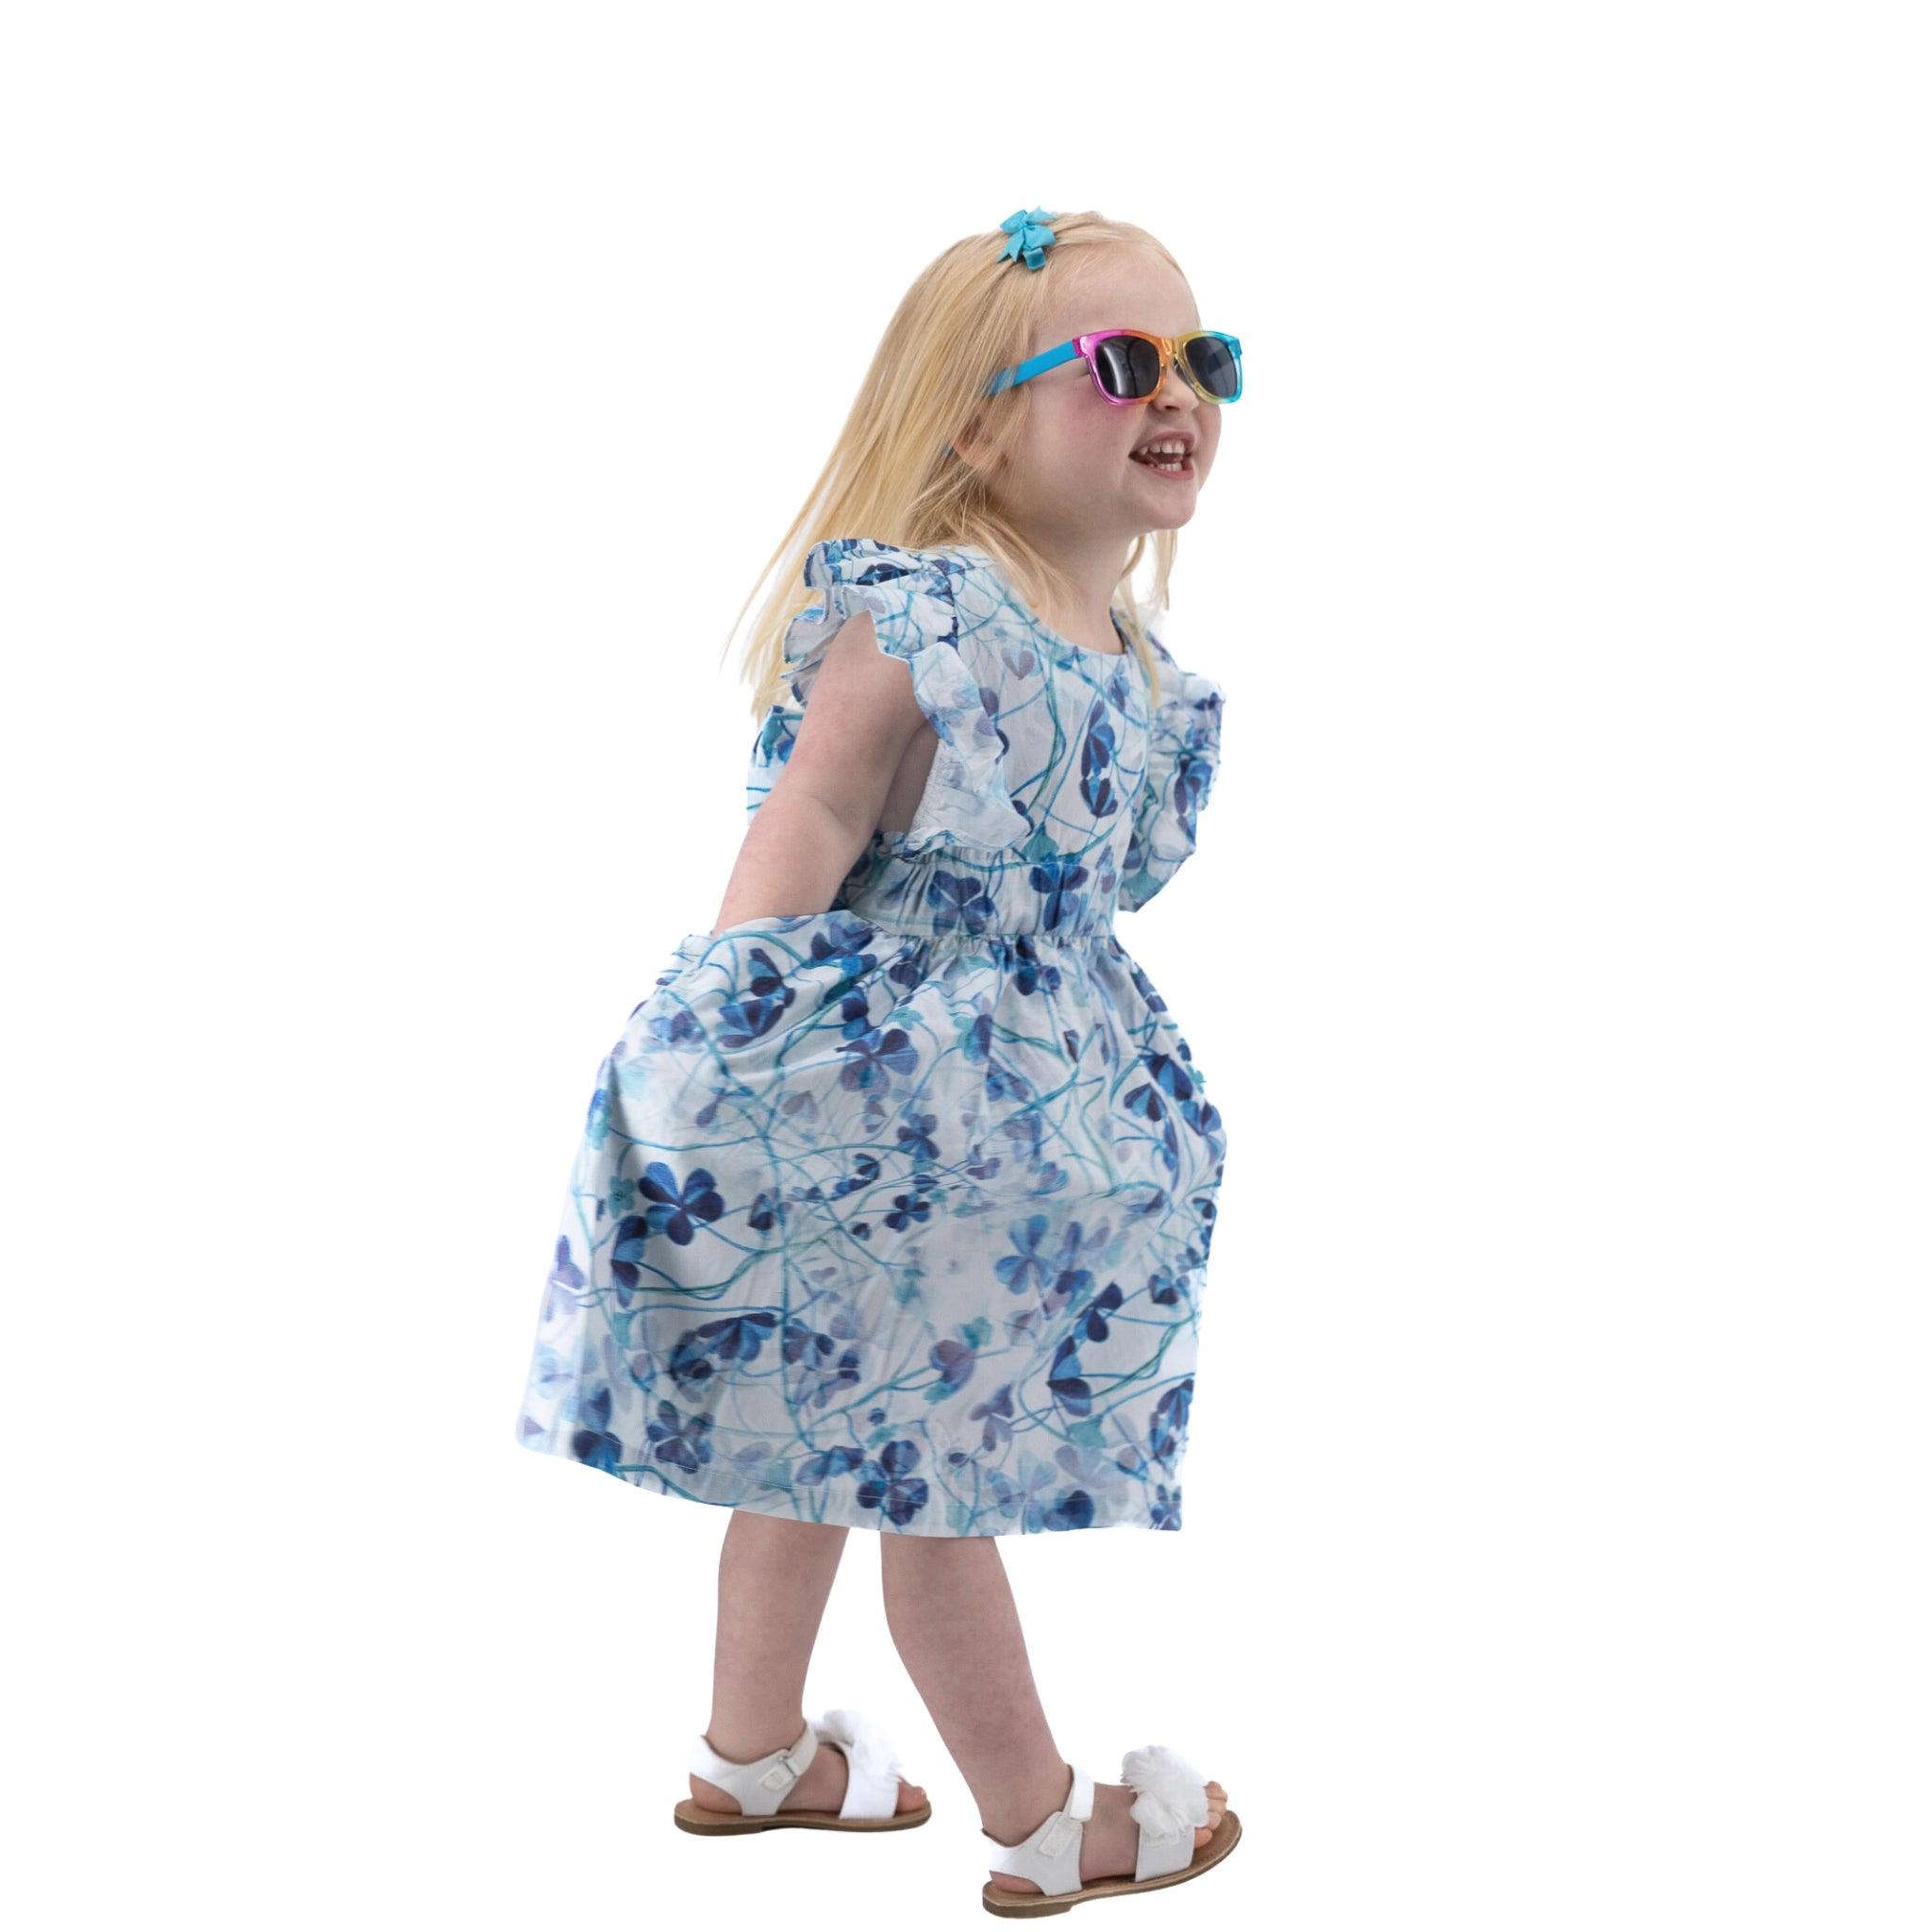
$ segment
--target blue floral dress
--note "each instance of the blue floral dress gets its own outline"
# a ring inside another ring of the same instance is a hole
[[[791,697],[769,710],[751,755],[747,807],[755,812],[789,757],[824,648],[847,616],[870,610],[880,648],[904,660],[939,743],[911,826],[873,835],[825,912],[757,918],[684,939],[599,1068],[541,1307],[518,1441],[674,1497],[817,1522],[922,1536],[994,1535],[1124,1525],[1177,1530],[1204,1280],[1224,1158],[1224,1125],[1167,1005],[1114,934],[1114,913],[1152,900],[1190,854],[1218,766],[1224,691],[1154,643],[1164,685],[1157,704],[1139,658],[1078,647],[1041,626],[983,550],[840,539],[809,550],[804,581],[824,594],[793,621],[784,641]]]

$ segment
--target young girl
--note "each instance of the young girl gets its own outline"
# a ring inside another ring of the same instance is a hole
[[[1204,328],[1174,258],[1137,226],[1033,208],[944,251],[900,303],[819,485],[779,551],[803,561],[808,608],[785,586],[755,625],[751,823],[712,931],[686,937],[601,1067],[541,1307],[519,1441],[668,1495],[725,1507],[713,1694],[675,1822],[691,1831],[905,1828],[931,1815],[878,1729],[851,1709],[803,1718],[806,1667],[849,1529],[879,1530],[889,1628],[992,1840],[987,1908],[1019,1917],[1193,1878],[1227,1854],[1241,1827],[1222,1790],[1166,1745],[1128,1751],[1119,1785],[1100,1784],[1059,1754],[1033,1682],[997,1537],[1111,1526],[1177,1530],[1204,1278],[1225,1150],[1222,1123],[1167,1006],[1113,932],[1115,909],[1145,906],[1186,860],[1217,769],[1223,691],[1177,663],[1138,615],[1128,580],[1153,532],[1158,600],[1241,382],[1239,340]]]

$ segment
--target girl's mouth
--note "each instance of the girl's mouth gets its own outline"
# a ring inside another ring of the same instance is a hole
[[[1136,453],[1129,458],[1143,468],[1151,469],[1157,474],[1177,478],[1191,478],[1194,473],[1191,455],[1154,453],[1143,455]]]

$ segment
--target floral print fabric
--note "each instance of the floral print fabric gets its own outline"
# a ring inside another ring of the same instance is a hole
[[[924,795],[907,830],[874,833],[825,912],[758,918],[682,940],[598,1071],[543,1292],[517,1439],[667,1495],[884,1532],[957,1537],[1124,1525],[1177,1530],[1206,1270],[1225,1153],[1222,1122],[1167,1005],[1114,934],[1114,910],[1146,905],[1190,856],[1218,767],[1224,691],[1154,642],[1164,688],[1155,703],[1137,656],[1097,653],[1058,638],[1019,603],[988,552],[838,539],[812,546],[804,579],[822,594],[787,631],[788,697],[770,708],[750,755],[746,807],[755,813],[788,758],[826,646],[849,615],[869,610],[880,649],[904,660],[938,742]]]

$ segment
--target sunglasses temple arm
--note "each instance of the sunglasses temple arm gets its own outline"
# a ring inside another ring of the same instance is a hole
[[[1069,341],[998,374],[984,391],[984,394],[991,395],[1009,387],[1015,386],[1065,361],[1074,358],[1079,353],[1077,342]]]

